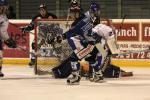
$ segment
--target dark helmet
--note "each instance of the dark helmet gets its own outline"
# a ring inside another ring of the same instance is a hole
[[[81,10],[80,4],[75,0],[72,0],[70,4],[70,11],[73,12],[80,12]]]
[[[41,5],[40,3],[39,9],[44,8],[42,9],[46,9],[47,8],[45,4],[43,2]]]
[[[90,9],[92,12],[96,12],[96,11],[100,10],[100,6],[96,3],[91,3],[90,5]]]
[[[77,0],[68,0],[69,3],[77,3]]]
[[[6,0],[0,0],[0,6],[7,6],[8,5],[8,1]]]

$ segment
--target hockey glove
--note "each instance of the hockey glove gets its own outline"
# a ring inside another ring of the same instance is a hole
[[[22,27],[20,28],[23,34],[24,33],[28,32],[34,29],[34,22],[31,22],[28,26]]]
[[[10,38],[7,40],[3,42],[10,48],[16,48],[17,46],[16,42],[11,38]]]
[[[22,33],[25,33],[30,31],[30,27],[28,26],[23,27],[19,28],[21,29]]]
[[[84,39],[80,41],[83,47],[87,47],[87,46],[89,42],[90,41],[88,41],[85,39]]]

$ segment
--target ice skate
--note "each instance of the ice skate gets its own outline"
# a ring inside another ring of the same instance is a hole
[[[91,72],[89,72],[88,78],[90,82],[94,82],[95,72],[93,71]]]
[[[67,84],[70,85],[79,85],[80,80],[81,78],[78,72],[72,72],[69,76],[67,80]]]
[[[88,78],[90,82],[94,82],[94,77],[88,77]]]
[[[102,83],[106,81],[103,80],[103,75],[100,69],[98,72],[96,72],[95,71],[94,82],[98,83]]]
[[[30,68],[33,68],[35,64],[35,59],[31,59],[31,60],[28,65],[29,65]]]
[[[0,70],[0,77],[4,77],[4,75]]]
[[[35,62],[31,61],[31,63],[30,61],[28,65],[32,68],[35,64]]]

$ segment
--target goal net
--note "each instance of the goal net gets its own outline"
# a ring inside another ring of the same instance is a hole
[[[68,41],[64,39],[63,33],[64,33],[69,29],[71,24],[74,21],[68,20],[70,21],[62,20],[38,20],[36,21],[35,34],[35,47],[36,63],[34,68],[35,74],[40,74],[38,75],[47,74],[51,73],[51,69],[61,64],[61,62],[62,62],[69,57],[72,52],[71,48],[70,47],[67,42]]]
[[[71,20],[68,21],[64,20],[38,20],[36,21],[35,32],[35,47],[36,63],[34,68],[35,74],[41,75],[46,74],[50,74],[52,68],[58,66],[66,59],[71,55],[72,51],[69,45],[68,44],[67,40],[64,39],[63,33],[65,33],[70,27],[73,21]],[[102,20],[102,22],[106,23],[106,20]]]

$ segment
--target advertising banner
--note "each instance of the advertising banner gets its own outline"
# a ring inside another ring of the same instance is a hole
[[[122,20],[123,19],[112,19],[114,27],[115,27],[115,31],[117,35],[117,44],[120,50],[123,51],[127,51],[131,50],[133,51],[140,50],[144,50],[148,48],[150,44],[150,20],[148,19],[125,19],[123,23]],[[25,50],[23,50],[19,48],[14,49],[8,48],[5,44],[4,47],[4,57],[13,58],[29,58],[30,53],[29,55],[30,47],[31,43],[30,42],[34,39],[34,35],[32,35],[32,38],[28,33],[24,34],[23,34],[19,28],[19,27],[27,25],[30,21],[31,20],[23,20],[25,21],[19,20],[12,20],[10,24],[8,30],[10,36],[16,41],[18,46],[24,49]],[[124,55],[122,55],[114,57],[114,58],[125,59],[149,59],[150,57],[150,52],[138,52],[140,53],[135,53]],[[64,19],[64,21],[56,20],[57,21],[52,21],[49,23],[58,22],[60,25],[62,29],[63,27],[63,32],[67,31],[68,30],[68,26],[66,26],[71,24],[69,23],[68,25]],[[46,23],[48,22],[46,21],[45,21]],[[11,24],[12,23],[14,24]]]
[[[9,23],[8,32],[10,37],[13,38],[16,42],[18,47],[14,49],[12,48],[6,47],[8,46],[4,44],[3,46],[4,52],[3,51],[3,56],[7,58],[29,58],[29,48],[30,50],[29,46],[29,42],[30,40],[29,35],[28,33],[24,34],[23,34],[19,28],[23,26],[27,25],[27,23],[24,23],[20,21],[19,23],[11,23],[11,22]]]
[[[115,22],[116,20],[113,21],[114,23],[115,30],[117,35],[117,44],[120,50],[123,51],[130,51],[128,50],[135,51],[144,50],[149,48],[150,44],[150,20],[132,20],[126,19],[124,23],[119,22]],[[140,52],[138,53],[133,53],[125,55],[116,56],[115,58],[124,59],[149,59],[150,57],[150,52]]]

